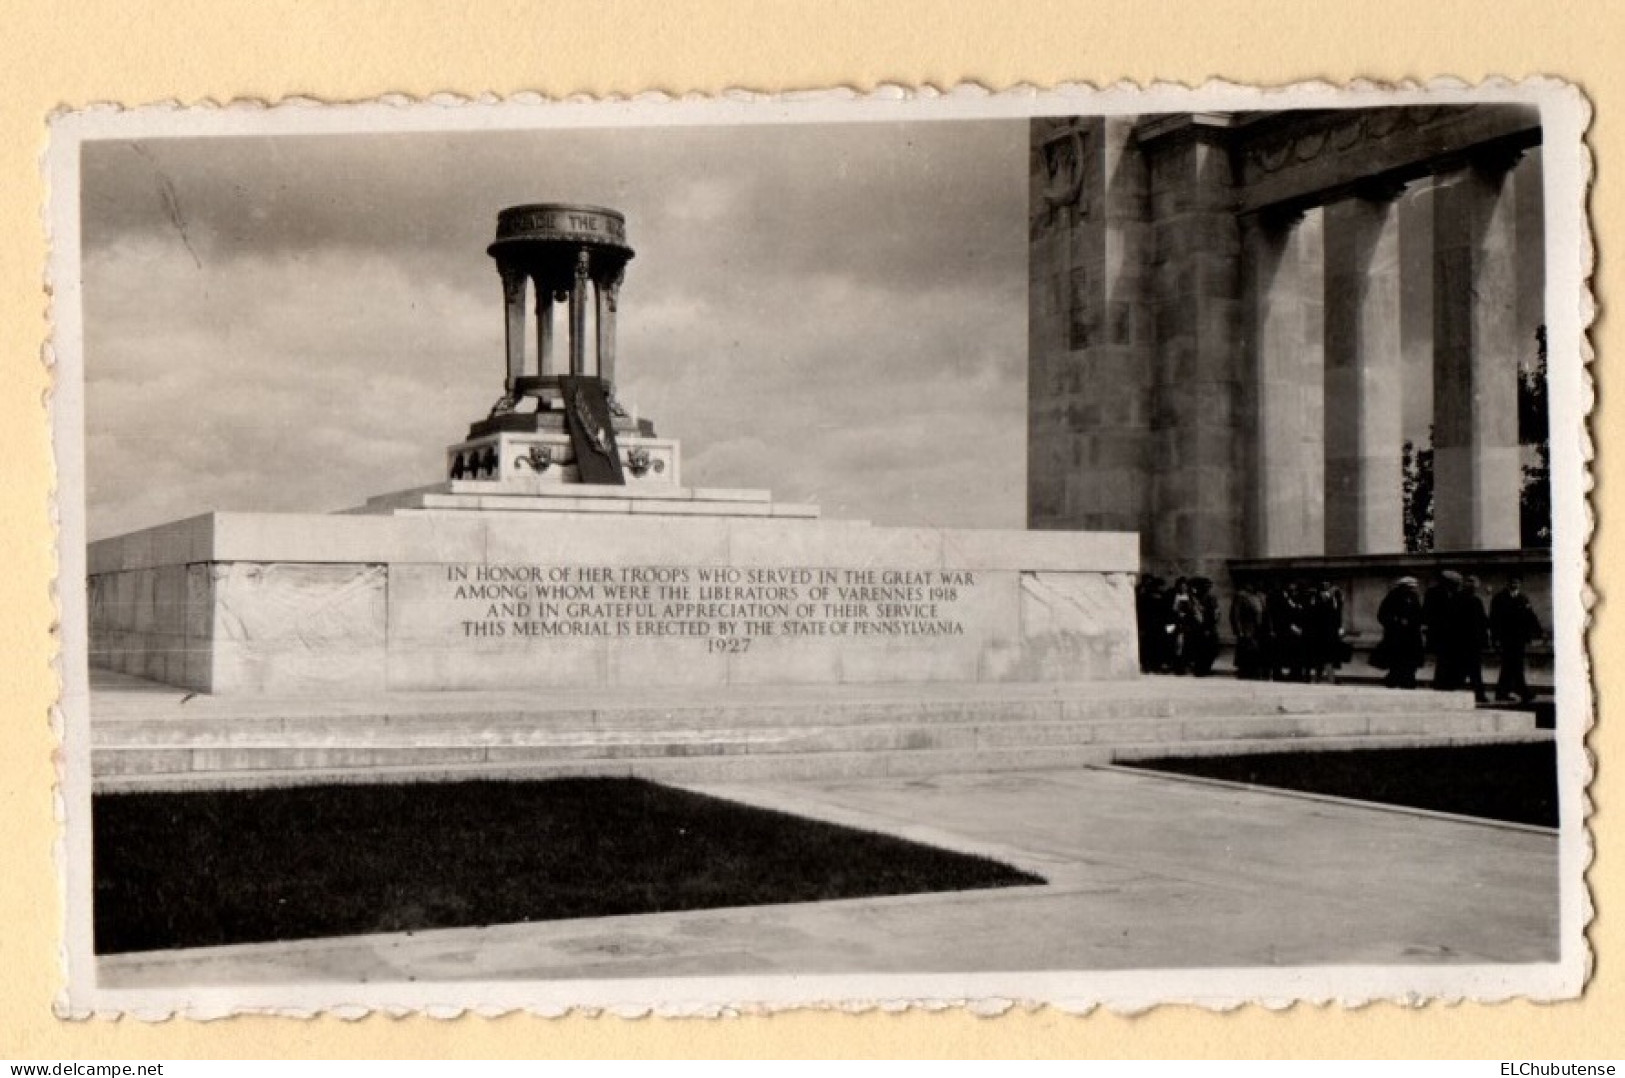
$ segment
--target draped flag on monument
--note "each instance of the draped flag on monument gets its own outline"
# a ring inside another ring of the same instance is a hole
[[[581,482],[591,484],[626,485],[614,432],[613,418],[602,382],[596,378],[573,376],[560,376],[559,381],[563,397],[566,422]]]

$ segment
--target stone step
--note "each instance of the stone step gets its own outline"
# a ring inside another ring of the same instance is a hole
[[[107,736],[119,737],[121,730],[170,728],[203,736],[220,729],[286,733],[385,726],[405,731],[457,730],[477,726],[484,728],[556,731],[602,730],[655,731],[719,727],[789,727],[858,725],[892,722],[1057,722],[1194,720],[1261,716],[1306,717],[1331,714],[1405,715],[1421,709],[1417,700],[1384,691],[1374,699],[1337,697],[1322,700],[1254,701],[1220,698],[1209,700],[987,700],[802,702],[535,709],[496,708],[421,712],[372,707],[321,715],[286,708],[252,712],[97,711],[96,728]],[[1453,693],[1450,700],[1427,700],[1429,712],[1468,716],[1474,712],[1470,695],[1459,701]]]
[[[946,723],[798,728],[713,729],[653,735],[624,732],[531,733],[527,736],[495,736],[478,729],[402,738],[396,731],[362,729],[302,739],[285,735],[207,742],[190,738],[103,740],[93,749],[93,771],[99,776],[224,771],[280,771],[294,769],[362,768],[759,755],[925,752],[1154,744],[1166,747],[1221,741],[1321,741],[1340,738],[1522,734],[1533,732],[1533,718],[1525,713],[1485,711],[1464,714],[1276,716],[1138,722]]]
[[[1375,640],[1354,640],[1355,656],[1337,670],[1338,685],[1349,687],[1382,687],[1384,672],[1369,665],[1368,658],[1376,645]],[[1550,646],[1531,650],[1525,679],[1538,697],[1552,697],[1555,692]],[[1498,657],[1492,649],[1484,655],[1482,667],[1484,682],[1493,695],[1498,675]],[[1227,644],[1214,664],[1212,676],[1229,678],[1234,676],[1232,645]],[[1430,687],[1434,676],[1434,663],[1430,658],[1417,672],[1417,681],[1424,687]]]
[[[93,691],[92,715],[97,726],[150,721],[242,723],[269,722],[294,730],[302,721],[331,727],[335,722],[462,725],[465,721],[566,729],[599,728],[652,729],[734,726],[836,725],[884,721],[1058,720],[1276,714],[1399,713],[1422,710],[1470,714],[1475,706],[1469,693],[1409,693],[1378,688],[1258,684],[1230,680],[1151,677],[1124,683],[1063,684],[979,683],[920,685],[731,685],[726,688],[539,692],[429,692],[377,694],[352,700],[332,697],[214,696],[185,692],[138,679],[97,672],[106,689]]]
[[[1337,736],[1318,738],[1307,744],[1279,738],[1244,738],[1182,742],[1175,746],[1159,743],[1139,743],[1111,747],[1112,762],[1126,762],[1169,757],[1234,756],[1307,751],[1320,752],[1407,748],[1438,748],[1477,745],[1552,742],[1556,734],[1550,730],[1509,727],[1493,731],[1434,732],[1415,734],[1392,733],[1361,736]]]
[[[763,775],[878,774],[989,767],[1061,767],[1107,760],[1121,747],[1244,744],[1316,745],[1344,740],[1376,745],[1384,740],[1528,737],[1535,720],[1528,712],[1476,709],[1469,694],[1408,693],[1376,689],[1166,678],[1088,684],[744,685],[688,690],[396,693],[350,698],[211,696],[186,693],[124,676],[99,674],[92,688],[92,765],[98,789],[161,788],[286,783],[292,775],[427,778],[473,772],[564,774],[679,773],[697,779]]]
[[[245,788],[342,783],[449,781],[498,778],[535,779],[587,776],[636,776],[671,782],[754,781],[921,775],[961,772],[1073,768],[1170,754],[1169,743],[1140,741],[1114,745],[1099,743],[901,750],[715,754],[580,760],[490,758],[458,760],[391,762],[373,755],[364,761],[284,761],[284,766],[248,767],[99,774],[94,783],[97,793]],[[1178,746],[1181,754],[1249,753],[1313,747],[1325,750],[1429,747],[1548,740],[1550,732],[1508,731],[1484,733],[1393,733],[1296,739],[1239,738],[1188,742]]]
[[[611,750],[640,745],[737,744],[766,746],[817,742],[816,748],[857,741],[880,748],[905,747],[918,740],[976,739],[977,743],[1120,741],[1147,738],[1175,741],[1218,736],[1284,737],[1419,731],[1437,728],[1486,732],[1534,728],[1533,714],[1486,709],[1462,712],[1448,711],[1156,715],[1123,717],[1085,712],[1059,717],[987,712],[968,716],[931,713],[906,722],[891,714],[874,721],[729,724],[713,722],[677,727],[572,723],[569,712],[542,716],[540,721],[506,718],[492,720],[478,715],[438,716],[257,719],[134,719],[96,724],[91,741],[97,748],[184,747],[195,749],[248,748],[495,746],[555,747],[564,750],[595,746]]]

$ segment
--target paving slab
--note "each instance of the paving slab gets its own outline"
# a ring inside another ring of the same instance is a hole
[[[1423,965],[1551,962],[1559,958],[1559,844],[1557,832],[1106,769],[693,786],[702,792],[999,858],[1045,877],[1044,886],[523,924],[111,956],[99,960],[103,988],[462,981],[548,981],[685,976],[1186,969],[1386,964]]]

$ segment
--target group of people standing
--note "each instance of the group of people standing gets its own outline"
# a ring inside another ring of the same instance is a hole
[[[1440,690],[1472,689],[1480,702],[1488,698],[1481,667],[1486,646],[1500,650],[1500,674],[1495,687],[1496,700],[1533,700],[1526,673],[1527,648],[1543,633],[1540,621],[1516,576],[1485,607],[1477,577],[1444,570],[1424,596],[1416,577],[1401,577],[1385,596],[1376,614],[1383,635],[1368,661],[1385,672],[1384,685],[1396,688],[1417,688],[1419,672],[1431,654],[1435,664],[1433,687]],[[1254,582],[1239,582],[1229,613],[1229,626],[1235,642],[1235,671],[1242,679],[1333,683],[1354,650],[1346,637],[1344,593],[1329,581],[1292,581],[1261,590]],[[1212,581],[1205,577],[1177,578],[1171,585],[1156,575],[1145,575],[1135,588],[1141,667],[1143,672],[1208,675],[1220,654],[1219,604]]]
[[[1148,575],[1141,578],[1135,591],[1141,668],[1143,672],[1205,675],[1210,673],[1221,650],[1218,625],[1219,608],[1211,579],[1205,577],[1177,578],[1170,587],[1160,576]]]
[[[1534,696],[1527,682],[1526,659],[1528,646],[1543,630],[1518,577],[1511,578],[1486,609],[1477,577],[1444,570],[1424,596],[1415,577],[1402,577],[1386,595],[1377,613],[1383,636],[1371,658],[1372,665],[1386,671],[1384,684],[1396,688],[1417,688],[1417,673],[1431,654],[1435,662],[1433,688],[1445,691],[1471,688],[1479,702],[1488,699],[1481,666],[1485,646],[1498,647],[1501,661],[1495,699],[1531,701]]]
[[[1351,655],[1345,637],[1343,593],[1326,580],[1317,583],[1294,581],[1262,591],[1247,580],[1239,585],[1231,608],[1230,623],[1236,642],[1235,664],[1237,676],[1243,679],[1334,683],[1337,671]]]
[[[1328,582],[1315,585],[1298,582],[1264,593],[1244,582],[1232,603],[1229,620],[1236,642],[1236,671],[1243,678],[1270,680],[1332,681],[1336,667],[1347,659],[1347,647],[1343,640],[1343,595]],[[1220,607],[1211,579],[1204,577],[1178,578],[1170,585],[1160,577],[1148,575],[1140,580],[1136,596],[1142,672],[1208,675],[1221,652]]]

